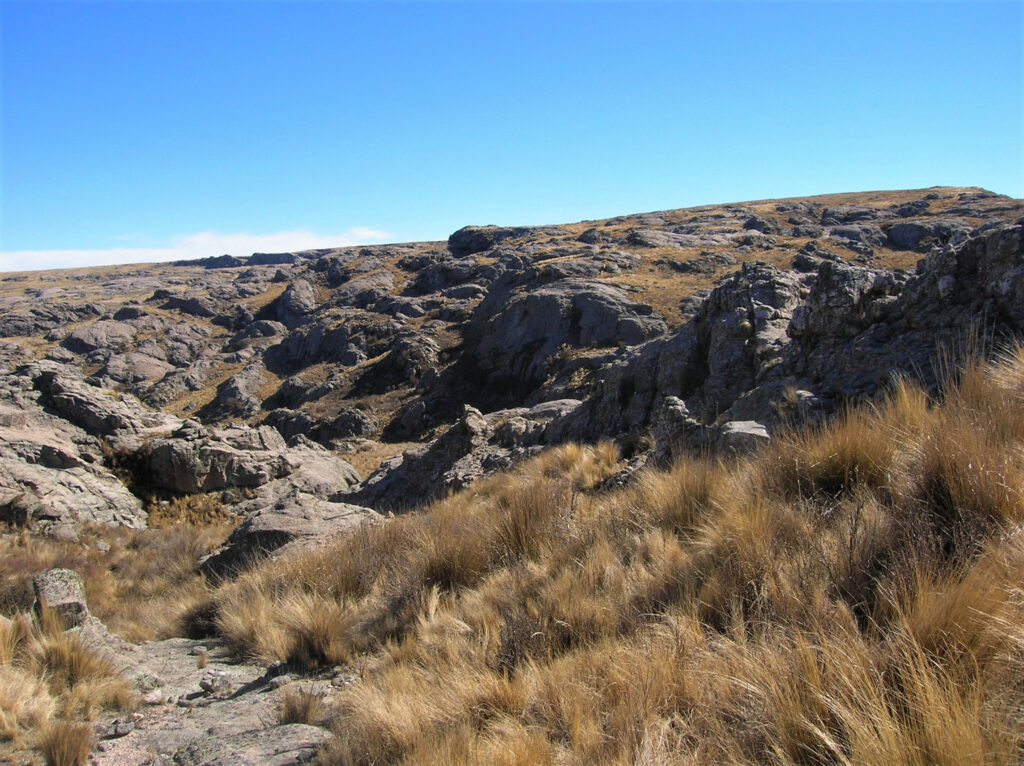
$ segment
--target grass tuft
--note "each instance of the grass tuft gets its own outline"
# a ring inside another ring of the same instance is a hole
[[[322,725],[327,709],[323,696],[307,689],[292,689],[286,688],[282,691],[280,709],[278,715],[278,724],[293,724]]]
[[[92,727],[87,724],[64,720],[56,720],[45,727],[40,734],[36,748],[41,752],[48,766],[83,766],[87,764],[93,741]]]

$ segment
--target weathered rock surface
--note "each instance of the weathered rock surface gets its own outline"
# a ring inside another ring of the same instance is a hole
[[[241,732],[220,737],[197,740],[173,754],[173,763],[177,766],[291,766],[312,761],[320,746],[330,739],[330,733],[324,729],[303,724],[277,725],[265,730]]]
[[[326,729],[302,724],[276,725],[281,695],[298,684],[281,684],[280,670],[239,661],[215,638],[196,640],[177,638],[125,646],[122,656],[126,675],[132,679],[144,704],[125,727],[99,720],[97,728],[106,735],[101,748],[90,757],[97,766],[171,766],[175,764],[197,764],[222,766],[276,764],[286,766],[308,762],[319,747],[331,737]],[[310,678],[301,682],[302,691],[325,696],[331,688],[330,678]],[[205,660],[205,667],[197,667],[197,654]]]
[[[684,403],[690,431],[683,440],[693,442],[694,423],[706,429],[723,420],[755,420],[770,428],[790,411],[786,391],[801,390],[818,414],[827,412],[837,401],[867,397],[881,391],[898,372],[922,379],[926,385],[935,386],[939,373],[935,363],[938,351],[966,346],[972,328],[989,327],[999,335],[1024,333],[1024,255],[1021,225],[1001,225],[936,252],[919,263],[916,275],[878,271],[823,259],[815,271],[801,276],[764,265],[746,265],[712,292],[695,317],[674,334],[619,353],[595,373],[590,395],[564,428],[567,437],[589,439],[626,432],[651,422],[668,397]]]
[[[53,569],[35,577],[33,581],[37,611],[48,610],[64,622],[65,627],[69,628],[82,625],[90,615],[86,601],[84,584],[81,578],[75,571],[67,569]]]
[[[331,502],[315,495],[294,488],[284,495],[266,492],[239,508],[246,516],[245,521],[233,531],[223,547],[202,562],[202,571],[212,579],[229,577],[270,554],[326,542],[337,534],[348,532],[363,524],[380,522],[380,516],[371,509],[342,502]]]
[[[653,429],[660,459],[679,449],[744,449],[783,419],[827,417],[843,401],[874,395],[899,370],[935,383],[931,361],[939,346],[955,346],[967,326],[981,324],[993,338],[1020,332],[1019,221],[1024,205],[977,189],[941,189],[714,206],[621,217],[574,227],[465,227],[443,242],[216,257],[198,262],[65,277],[47,274],[31,285],[13,276],[0,283],[0,334],[17,338],[0,349],[0,459],[0,515],[71,540],[80,521],[144,525],[141,503],[118,479],[130,475],[134,491],[176,494],[225,490],[233,509],[247,518],[294,517],[294,527],[346,516],[331,500],[378,508],[404,507],[468,483],[553,443],[611,436],[636,445]],[[313,444],[351,452],[387,453],[388,440],[423,443],[386,462],[360,487],[350,466]],[[907,252],[927,254],[914,273],[882,267],[908,263]],[[542,416],[535,407],[564,399],[574,403]],[[759,423],[754,438],[737,423]]]
[[[118,351],[129,345],[135,336],[135,329],[127,323],[114,320],[100,320],[80,329],[73,331],[64,342],[65,347],[74,352],[85,353],[100,349],[110,351]]]
[[[466,227],[442,242],[217,257],[197,262],[0,278],[0,375],[0,521],[74,542],[84,521],[144,527],[143,497],[216,491],[242,521],[224,547],[202,565],[211,578],[232,576],[257,558],[313,545],[366,524],[387,523],[380,511],[406,510],[564,441],[616,437],[630,461],[607,485],[627,484],[642,468],[684,451],[747,452],[767,444],[778,424],[828,418],[845,402],[875,395],[898,373],[936,385],[936,353],[960,348],[972,331],[993,343],[1024,334],[1023,203],[976,189],[941,189],[756,202],[634,215],[566,227]],[[145,707],[131,718],[97,721],[98,764],[295,763],[308,758],[328,734],[317,728],[274,725],[281,676],[230,658],[216,640],[157,642],[134,648],[109,635],[89,612],[70,575],[49,573],[36,592],[135,677]],[[363,481],[339,453],[370,460],[399,451]]]
[[[43,370],[56,369],[48,363],[24,366],[16,372],[0,376],[0,522],[49,530],[86,521],[138,527],[145,526],[146,516],[141,503],[104,464],[100,442],[82,428],[55,414],[44,406],[49,398],[34,387]],[[98,410],[86,406],[83,410],[91,415],[84,422],[106,424],[109,418],[96,415]],[[126,417],[126,422],[133,422],[126,407],[116,409],[117,418]],[[79,412],[73,401],[68,400],[70,412]]]
[[[473,352],[477,366],[490,374],[492,384],[534,388],[545,380],[548,374],[548,361],[562,346],[593,347],[637,344],[662,334],[668,329],[665,322],[647,305],[629,299],[623,289],[600,282],[565,278],[551,284],[511,293],[505,283],[496,283],[473,317],[481,337]]]
[[[548,438],[548,425],[581,407],[579,400],[560,400],[540,404],[533,407],[498,411],[485,416],[477,409],[466,405],[461,419],[438,438],[425,445],[414,448],[386,462],[364,482],[334,497],[383,510],[404,510],[429,501],[447,492],[462,489],[478,478],[509,468],[517,462],[540,451],[544,443],[558,443],[558,437]]]

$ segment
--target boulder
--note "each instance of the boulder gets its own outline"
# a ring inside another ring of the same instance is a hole
[[[41,529],[66,527],[82,522],[117,524],[138,528],[146,525],[146,516],[141,503],[104,464],[99,442],[83,429],[60,416],[56,411],[45,409],[46,397],[33,388],[33,383],[41,369],[60,367],[44,362],[23,366],[13,373],[0,375],[0,520],[10,524]]]
[[[754,452],[771,442],[770,436],[765,426],[755,421],[733,421],[723,424],[718,428],[717,439],[717,447],[720,452],[726,453],[745,454]]]
[[[116,354],[110,357],[99,374],[121,384],[132,385],[142,382],[158,380],[175,368],[165,361],[143,353],[132,352],[124,354]]]
[[[939,219],[915,220],[896,223],[889,227],[886,233],[888,244],[895,249],[928,252],[932,247],[945,245],[953,238],[967,236],[973,227],[964,220],[954,219]]]
[[[51,302],[29,306],[17,310],[0,312],[0,337],[14,337],[21,336],[38,337],[50,330],[55,330],[100,314],[100,310],[96,305],[89,303],[77,305]]]
[[[172,416],[148,411],[133,397],[90,385],[81,377],[80,371],[72,367],[45,361],[31,364],[22,369],[21,373],[31,378],[36,389],[42,393],[41,401],[72,423],[81,427],[92,435],[112,436],[119,433],[130,434],[140,434],[174,427],[179,421]]]
[[[333,292],[330,303],[335,306],[340,306],[365,310],[382,300],[388,297],[394,288],[394,279],[389,271],[379,271],[354,278]]]
[[[767,234],[777,234],[781,232],[781,227],[778,222],[772,219],[757,215],[752,215],[743,224],[743,229],[758,231]]]
[[[137,454],[136,465],[140,480],[148,486],[180,493],[205,492],[233,488],[255,489],[270,485],[265,494],[265,504],[293,489],[323,497],[343,490],[359,481],[359,476],[349,463],[321,449],[289,448],[277,430],[267,425],[256,428],[240,425],[220,430],[209,430],[196,421],[186,421],[178,430],[167,436],[149,441]]]
[[[336,439],[346,439],[356,437],[371,437],[380,429],[380,422],[371,414],[355,408],[344,409],[334,418],[316,418],[304,412],[281,408],[270,412],[264,422],[277,429],[286,440],[301,435],[326,446]]]
[[[87,326],[73,331],[65,340],[63,344],[67,349],[77,353],[85,354],[97,350],[102,350],[114,352],[124,349],[135,339],[136,329],[128,323],[112,320],[99,320]]]
[[[86,601],[84,584],[80,576],[73,570],[57,568],[36,576],[33,580],[33,587],[35,595],[35,608],[38,614],[46,609],[62,620],[66,629],[83,625],[90,616]]]
[[[436,369],[440,353],[440,347],[436,340],[426,333],[416,333],[395,339],[390,350],[379,360],[368,366],[356,382],[354,389],[358,394],[380,393],[415,384],[429,371]]]
[[[841,402],[873,396],[890,383],[895,373],[907,375],[934,390],[942,374],[938,362],[942,349],[964,348],[972,326],[1003,336],[1024,334],[1024,225],[1000,224],[934,252],[919,263],[916,275],[878,271],[831,260],[810,261],[804,273],[783,272],[765,264],[744,264],[739,272],[728,277],[704,300],[694,318],[670,335],[614,354],[591,374],[590,397],[560,424],[562,438],[588,440],[625,433],[657,423],[660,403],[680,401],[686,406],[666,429],[660,445],[682,432],[691,446],[714,436],[714,422],[755,421],[769,430],[783,418],[825,417]],[[793,391],[799,392],[799,402],[792,403]]]
[[[826,208],[822,211],[820,221],[824,225],[848,224],[879,219],[888,217],[892,214],[868,206],[858,205],[846,205]]]
[[[259,412],[263,402],[260,391],[265,381],[265,370],[262,360],[258,359],[248,365],[240,372],[233,375],[219,387],[215,399],[207,409],[207,416],[220,418],[229,417],[251,417]]]
[[[501,299],[507,295],[505,285],[496,285],[473,316],[480,336],[473,353],[478,368],[491,375],[492,384],[528,391],[543,382],[548,374],[548,361],[562,346],[573,347],[634,345],[667,332],[667,325],[648,305],[631,300],[621,288],[606,283],[586,280],[567,279],[512,294],[506,301]]]
[[[479,410],[466,405],[461,419],[438,438],[426,445],[415,447],[388,461],[363,482],[349,491],[341,493],[332,499],[368,506],[380,510],[406,510],[434,499],[447,488],[445,473],[461,459],[478,448],[486,446],[493,431]]]
[[[449,252],[456,258],[460,258],[489,250],[499,243],[507,239],[525,236],[532,231],[528,228],[509,228],[493,226],[466,226],[450,235],[447,244]]]
[[[463,489],[477,479],[511,467],[524,458],[537,454],[545,444],[562,442],[558,424],[582,406],[580,400],[565,399],[540,403],[534,407],[496,411],[485,416],[478,409],[465,405],[461,419],[430,443],[412,449],[386,462],[364,482],[334,498],[366,505],[382,510],[406,510],[425,503],[446,492]]]
[[[243,569],[273,553],[319,543],[325,542],[334,535],[352,530],[362,524],[380,522],[380,516],[371,509],[342,502],[332,502],[293,488],[289,493],[278,497],[268,504],[265,496],[243,504],[237,509],[244,513],[251,508],[242,524],[235,529],[221,548],[202,561],[201,569],[208,578],[217,579],[234,576]]]
[[[307,321],[316,311],[319,305],[314,287],[306,280],[301,278],[292,281],[279,298],[272,303],[273,316],[264,318],[275,319],[287,327],[292,328]]]
[[[639,229],[631,229],[626,236],[626,243],[633,246],[654,248],[663,247],[682,248],[703,247],[732,244],[728,236],[719,234],[701,234],[679,233],[661,230]]]
[[[141,457],[141,470],[147,484],[155,488],[181,493],[205,492],[235,487],[242,488],[257,487],[289,474],[290,466],[284,454],[283,441],[278,449],[248,449],[235,447],[224,434],[207,430],[194,421],[189,421],[171,435],[151,441]]]

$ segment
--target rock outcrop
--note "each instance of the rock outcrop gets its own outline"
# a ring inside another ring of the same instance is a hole
[[[473,407],[466,406],[461,419],[436,439],[385,462],[376,472],[351,490],[340,493],[335,498],[384,510],[403,510],[420,505],[446,493],[464,488],[478,478],[509,468],[517,462],[539,452],[545,444],[558,443],[557,435],[549,437],[548,426],[557,419],[576,411],[582,404],[577,400],[560,400],[540,404],[534,407],[497,411],[486,416]]]
[[[975,189],[939,189],[744,203],[626,216],[569,227],[465,227],[441,242],[216,257],[197,262],[83,274],[47,274],[32,284],[15,275],[0,281],[0,361],[0,517],[69,540],[83,521],[144,526],[143,498],[218,491],[243,523],[225,561],[344,528],[376,511],[408,508],[563,441],[617,438],[630,453],[653,435],[655,461],[682,449],[742,451],[764,442],[780,423],[827,417],[846,401],[875,395],[898,373],[936,385],[935,355],[962,342],[966,329],[995,340],[1023,332],[1020,239],[1024,203]],[[364,483],[338,454],[385,457]]]
[[[671,433],[662,418],[662,438],[692,445],[706,444],[716,423],[753,420],[770,427],[794,415],[793,392],[799,392],[802,417],[827,414],[840,402],[870,397],[885,388],[897,374],[906,374],[934,387],[942,374],[937,363],[942,352],[967,348],[973,332],[997,340],[1024,334],[1024,253],[1020,223],[993,227],[924,258],[913,275],[875,270],[823,259],[814,271],[801,275],[782,271],[767,265],[746,265],[712,292],[696,316],[675,333],[613,356],[594,373],[589,397],[564,428],[566,438],[592,439],[619,434],[654,423],[670,401],[685,403],[686,417],[674,418],[688,433]]]
[[[600,347],[637,344],[664,333],[668,328],[649,306],[630,299],[622,289],[600,282],[572,279],[565,279],[550,284],[516,290],[504,282],[496,283],[482,302],[473,319],[480,337],[473,352],[477,366],[489,374],[490,385],[515,386],[529,390],[543,383],[549,373],[549,359],[563,347]]]

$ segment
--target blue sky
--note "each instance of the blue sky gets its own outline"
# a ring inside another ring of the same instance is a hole
[[[409,3],[291,2],[0,2],[0,211],[0,270],[139,261],[368,242],[440,239],[465,223],[545,224],[709,203],[860,190],[972,184],[1017,197],[1024,196],[1022,2]]]

